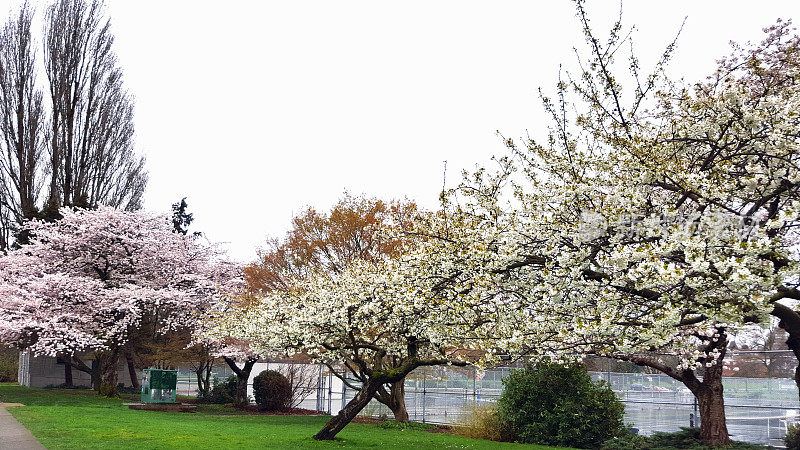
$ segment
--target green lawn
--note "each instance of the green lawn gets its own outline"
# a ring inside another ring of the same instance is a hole
[[[328,420],[328,416],[268,416],[248,414],[233,414],[213,408],[207,408],[198,413],[174,413],[131,410],[121,404],[126,400],[98,398],[93,392],[70,390],[50,390],[20,387],[14,384],[0,384],[0,401],[21,403],[27,406],[8,408],[12,415],[25,426],[49,449],[84,449],[88,448],[111,449],[177,449],[305,448],[309,447],[346,448],[498,448],[543,449],[548,447],[490,442],[419,430],[406,430],[382,429],[375,425],[351,424],[332,442],[317,442],[310,438]]]

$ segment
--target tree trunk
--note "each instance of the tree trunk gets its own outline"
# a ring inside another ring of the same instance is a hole
[[[612,357],[625,361],[629,361],[641,366],[647,366],[662,372],[684,384],[693,394],[697,399],[699,408],[701,424],[700,436],[704,445],[711,446],[727,445],[731,442],[726,425],[722,380],[723,364],[727,346],[727,336],[723,328],[719,328],[720,337],[711,341],[704,347],[706,354],[718,349],[719,353],[714,359],[701,360],[703,364],[712,363],[709,367],[705,368],[702,382],[692,369],[676,370],[674,366],[665,364],[651,357],[634,355],[615,355]]]
[[[391,410],[396,421],[401,422],[409,422],[409,417],[405,402],[405,398],[404,379],[402,380],[391,384],[389,395],[389,402],[387,405]]]
[[[70,360],[71,358],[69,355],[64,357],[60,358],[64,365],[64,373],[65,383],[64,383],[66,387],[74,387],[74,383],[72,371],[72,365]]]
[[[717,379],[707,386],[705,378],[703,384],[696,394],[699,408],[701,424],[700,437],[704,444],[710,446],[718,446],[730,444],[731,441],[727,430],[721,379]]]
[[[795,383],[798,388],[798,395],[800,395],[800,330],[796,324],[790,324],[793,326],[786,326],[787,321],[782,318],[778,325],[787,331],[788,337],[786,341],[787,346],[793,353],[798,362],[794,374],[794,379]],[[797,316],[797,313],[792,312],[792,315]],[[791,318],[796,320],[796,317]]]
[[[202,376],[204,369],[200,368],[195,371],[198,388],[198,397],[206,398],[208,397],[208,393],[204,385]]]
[[[250,405],[249,399],[247,395],[247,389],[249,377],[249,370],[245,374],[243,370],[243,375],[237,375],[236,396],[234,406],[237,408],[243,408]]]
[[[247,360],[242,368],[239,368],[233,360],[227,357],[222,357],[236,375],[237,376],[236,395],[234,406],[238,408],[248,407],[250,403],[247,394],[247,388],[250,375],[252,368],[257,361],[257,359]]]
[[[205,377],[204,392],[207,397],[210,394],[211,388],[211,377],[213,365],[213,361],[212,361],[207,364],[205,372]]]
[[[408,422],[409,418],[405,403],[405,398],[404,379],[387,385],[390,387],[387,391],[386,385],[380,386],[374,395],[374,398],[381,403],[387,406],[392,412],[396,421],[401,422]]]
[[[374,396],[381,383],[369,380],[359,391],[355,396],[336,416],[332,417],[320,431],[312,437],[316,440],[331,440],[348,424],[354,419],[357,415],[370,401]]]
[[[198,388],[198,397],[207,398],[210,394],[210,386],[211,370],[213,366],[213,361],[207,361],[198,367],[195,371]]]
[[[134,389],[138,390],[141,388],[139,380],[134,363],[132,355],[126,352],[126,360],[130,378],[131,384]]]
[[[113,350],[105,353],[101,359],[100,382],[99,392],[101,396],[108,397],[119,397],[118,382],[118,372],[119,352],[117,348]]]
[[[800,363],[798,363],[798,365],[795,370],[795,374],[794,377],[795,383],[798,388],[798,395],[800,395]],[[800,360],[800,358],[797,359]]]
[[[779,303],[775,303],[772,315],[779,318],[779,327],[786,331],[788,335],[786,342],[787,347],[792,351],[799,363],[795,371],[794,379],[798,389],[798,395],[800,395],[800,314],[788,307]]]
[[[711,343],[706,350],[720,349],[720,354],[713,365],[705,367],[702,383],[694,374],[687,375],[687,381],[684,382],[697,398],[699,408],[701,425],[700,436],[703,443],[708,446],[716,446],[727,445],[731,443],[727,428],[724,404],[724,396],[722,379],[723,367],[723,360],[726,352],[727,342],[727,336],[723,332],[721,338]]]
[[[94,391],[100,392],[101,387],[100,378],[101,380],[100,369],[101,365],[98,359],[99,357],[97,352],[95,352],[95,356],[92,361],[91,368],[91,384]]]
[[[72,355],[65,360],[70,366],[70,373],[72,373],[72,369],[75,369],[79,371],[83,372],[92,376],[92,368],[86,365],[79,357]]]

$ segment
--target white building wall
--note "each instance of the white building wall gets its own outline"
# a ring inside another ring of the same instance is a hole
[[[29,366],[30,356],[29,352],[25,351],[19,353],[18,367],[18,375],[17,379],[19,384],[25,386],[30,387]]]
[[[19,369],[18,376],[19,384],[30,387],[36,387],[57,386],[65,383],[64,368],[64,364],[58,364],[57,359],[53,357],[39,356],[33,356],[26,352],[20,352]],[[74,386],[80,386],[91,387],[91,375],[73,368],[72,373]],[[118,381],[126,386],[132,386],[126,363],[121,360],[118,369]],[[83,360],[87,365],[91,365],[91,360]],[[141,379],[141,371],[137,371],[137,376]]]

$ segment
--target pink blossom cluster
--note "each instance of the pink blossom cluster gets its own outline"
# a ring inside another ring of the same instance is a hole
[[[36,354],[53,355],[112,348],[124,344],[132,332],[145,320],[162,330],[178,327],[192,327],[205,309],[227,291],[239,288],[242,281],[239,266],[223,259],[221,254],[214,246],[201,244],[198,240],[174,232],[168,217],[140,212],[129,212],[103,207],[96,210],[61,209],[63,218],[56,222],[31,221],[24,228],[32,236],[30,244],[0,257],[0,342],[29,349]]]

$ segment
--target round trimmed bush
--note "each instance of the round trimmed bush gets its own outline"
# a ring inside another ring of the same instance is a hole
[[[282,374],[273,370],[265,370],[254,378],[253,385],[255,400],[260,410],[271,411],[286,409],[290,404],[292,396],[292,389],[289,380]]]
[[[787,433],[784,439],[784,443],[787,449],[792,450],[800,450],[800,426],[796,425],[792,425],[787,428]]]
[[[505,388],[498,402],[498,412],[504,439],[527,443],[585,448],[597,447],[607,440],[625,433],[623,418],[624,406],[606,383],[595,384],[582,365],[562,365],[546,362],[529,369],[513,371],[503,382]]]

